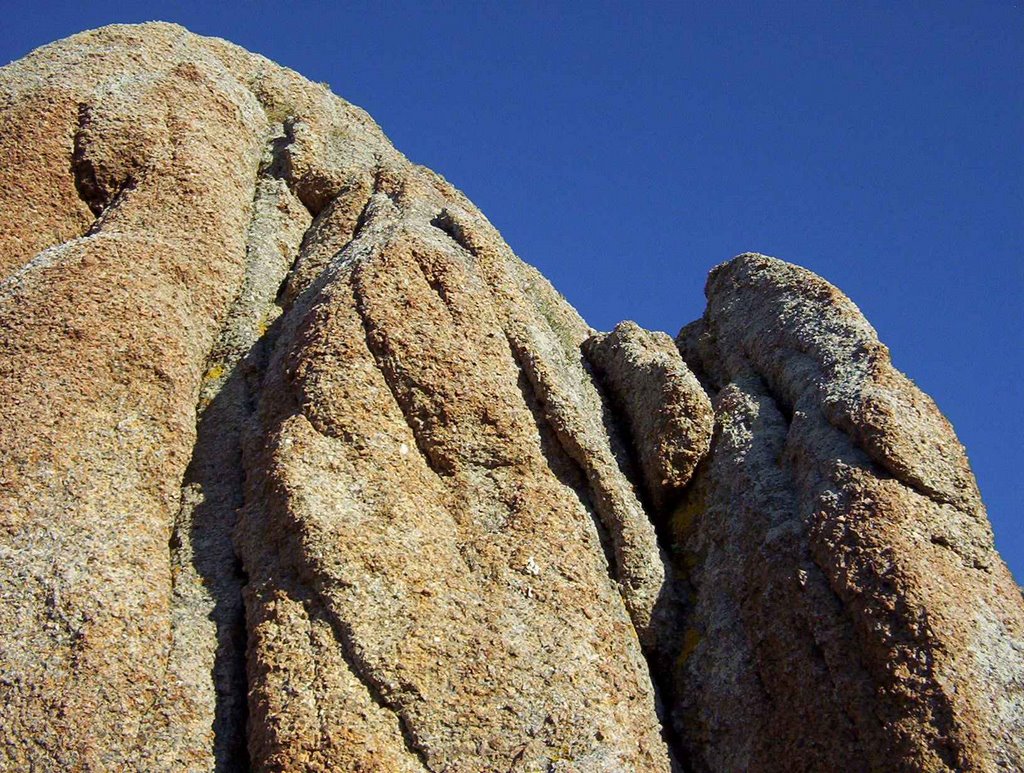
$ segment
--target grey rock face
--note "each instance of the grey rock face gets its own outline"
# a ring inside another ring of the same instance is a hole
[[[695,591],[686,657],[678,672],[682,725],[696,768],[806,769],[994,770],[1020,767],[1024,758],[1024,620],[1020,592],[994,549],[990,530],[962,447],[932,401],[892,367],[886,350],[854,305],[836,289],[804,269],[759,255],[743,255],[713,270],[707,284],[708,308],[703,319],[683,329],[678,340],[684,358],[715,387],[716,430],[711,454],[676,516],[676,528]]]

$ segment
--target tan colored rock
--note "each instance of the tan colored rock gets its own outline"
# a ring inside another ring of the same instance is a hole
[[[684,329],[678,340],[686,360],[715,387],[716,430],[711,454],[674,520],[696,595],[678,671],[678,718],[694,768],[704,770],[982,770],[1017,769],[1024,765],[1024,609],[1020,591],[994,549],[991,532],[962,446],[931,400],[891,366],[887,351],[852,302],[810,271],[759,255],[743,255],[714,269],[708,281],[705,318]]]
[[[46,47],[0,71],[5,218],[0,245],[6,278],[0,288],[0,552],[0,769],[197,770],[246,766],[271,770],[669,770],[641,640],[653,641],[652,618],[666,576],[657,538],[626,473],[622,442],[607,432],[608,409],[578,350],[592,332],[537,273],[521,263],[468,201],[440,177],[405,160],[364,113],[292,73],[232,46],[168,24],[98,29]]]
[[[0,91],[19,119],[5,143],[32,143],[36,125],[63,143],[60,149],[43,144],[46,173],[35,176],[31,163],[18,193],[4,206],[3,263],[10,270],[0,289],[0,526],[4,571],[0,593],[0,766],[10,769],[115,769],[130,765],[152,769],[203,766],[212,750],[213,686],[205,663],[205,691],[196,695],[178,674],[173,652],[190,646],[188,632],[173,628],[172,569],[168,547],[196,429],[196,395],[205,363],[245,267],[245,240],[265,127],[260,105],[214,57],[174,57],[185,31],[159,26],[149,31],[118,27],[45,48],[0,71]],[[70,202],[73,162],[90,169],[89,203],[101,213],[95,225]],[[38,217],[53,217],[53,232],[41,228]]]
[[[697,465],[707,453],[711,441],[714,413],[705,391],[681,358],[678,350],[668,335],[644,330],[633,322],[622,322],[611,333],[591,337],[584,345],[584,351],[626,416],[636,455],[640,462],[648,494],[657,513],[672,506],[690,480]]]
[[[516,257],[480,212],[443,178],[406,160],[364,112],[268,60],[169,24],[104,27],[43,48],[0,70],[0,487],[0,770],[673,771],[682,765],[702,769],[1014,769],[1024,766],[1024,618],[1020,593],[997,555],[965,454],[937,408],[890,364],[886,350],[849,300],[809,272],[762,256],[743,256],[712,272],[707,313],[677,340],[627,324],[598,336],[539,274]]]
[[[590,332],[544,282],[522,267],[485,221],[437,178],[411,167],[382,169],[349,242],[286,312],[245,459],[250,489],[238,536],[249,574],[248,609],[257,620],[280,613],[283,592],[307,620],[327,623],[339,657],[338,688],[307,678],[302,695],[319,710],[350,718],[339,724],[302,725],[291,712],[274,711],[287,693],[277,655],[256,646],[249,664],[253,690],[253,754],[277,768],[303,748],[303,767],[361,769],[542,770],[561,760],[583,770],[668,769],[647,669],[626,609],[645,603],[648,574],[628,575],[640,557],[664,572],[652,527],[615,464],[601,421],[602,401],[574,351]],[[618,524],[619,512],[604,504],[614,555],[624,556],[622,593],[610,579],[596,520],[600,517],[587,476],[633,508],[625,513],[644,522]],[[378,748],[346,742],[341,730],[381,739],[375,724],[387,720],[390,731],[386,765]],[[278,640],[295,637],[286,650],[308,647],[306,630],[273,619]],[[334,235],[323,229],[305,242],[299,263]],[[565,449],[553,426],[577,426],[576,447]],[[652,554],[640,554],[634,532],[644,529]],[[544,368],[559,375],[549,384]]]

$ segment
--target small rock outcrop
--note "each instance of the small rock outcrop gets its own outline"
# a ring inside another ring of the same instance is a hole
[[[690,480],[696,467],[708,452],[712,434],[714,414],[709,398],[696,378],[683,361],[673,341],[667,334],[647,331],[632,322],[622,322],[610,333],[592,337],[584,343],[583,351],[608,387],[614,403],[625,417],[642,472],[646,492],[657,517],[676,502]]]
[[[886,350],[851,302],[814,274],[766,256],[743,255],[711,272],[706,315],[673,339],[626,322],[607,335],[592,330],[542,276],[516,257],[483,215],[442,177],[405,159],[364,112],[294,73],[225,42],[160,23],[100,28],[45,47],[0,71],[0,469],[0,770],[634,771],[847,769],[986,770],[1024,767],[1024,604],[998,554],[965,453],[934,404],[891,366]]]

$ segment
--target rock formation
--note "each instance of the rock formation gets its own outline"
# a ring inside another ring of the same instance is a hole
[[[4,195],[0,267],[0,769],[59,770],[650,771],[691,770],[986,770],[1024,768],[1024,603],[998,554],[964,451],[934,404],[890,365],[887,351],[849,299],[809,272],[771,258],[744,254],[711,272],[706,315],[673,339],[627,323],[599,336],[538,273],[518,259],[480,212],[443,178],[404,159],[365,113],[296,74],[227,43],[165,24],[105,27],[43,48],[0,70],[0,173]]]
[[[993,547],[991,531],[963,448],[934,403],[891,365],[887,351],[855,306],[833,287],[804,269],[758,255],[743,255],[713,270],[707,284],[708,311],[679,335],[680,349],[714,394],[716,429],[711,452],[674,516],[674,530],[693,588],[685,661],[679,664],[680,726],[704,767],[715,769],[773,769],[784,759],[789,770],[1006,770],[1024,767],[1024,620],[1021,593]]]

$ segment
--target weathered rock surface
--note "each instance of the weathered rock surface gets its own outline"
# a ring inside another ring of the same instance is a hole
[[[626,416],[636,455],[640,463],[647,492],[655,511],[659,514],[674,504],[691,478],[697,465],[708,451],[711,439],[714,415],[708,395],[683,361],[678,350],[668,335],[644,330],[632,322],[622,322],[610,333],[593,337],[584,342],[584,352],[606,383],[622,413]]]
[[[715,389],[716,430],[711,452],[674,519],[695,595],[683,661],[679,665],[680,727],[696,769],[1009,770],[1024,767],[1024,616],[1020,591],[994,549],[990,528],[962,447],[933,402],[891,366],[888,353],[857,308],[836,289],[804,269],[759,255],[743,255],[713,270],[707,284],[708,307],[703,319],[685,328],[678,339],[684,356]]]
[[[597,336],[536,271],[519,261],[480,212],[441,177],[404,159],[366,114],[298,75],[229,44],[164,24],[110,27],[68,38],[0,70],[0,273],[0,769],[59,770],[659,771],[697,769],[988,769],[1022,767],[1022,596],[997,555],[965,454],[934,405],[890,365],[886,351],[851,303],[814,275],[772,259],[744,255],[712,273],[707,314],[677,341],[628,323]]]
[[[648,642],[665,571],[655,532],[626,474],[623,444],[609,429],[609,411],[578,350],[592,332],[537,273],[519,262],[482,216],[443,179],[404,160],[363,112],[268,61],[169,25],[106,28],[47,47],[2,71],[5,158],[20,159],[41,125],[40,175],[16,180],[0,242],[9,275],[0,296],[4,566],[0,627],[4,767],[196,769],[245,765],[245,702],[249,705],[248,762],[261,769],[540,770],[561,763],[588,770],[669,769],[641,641]]]

